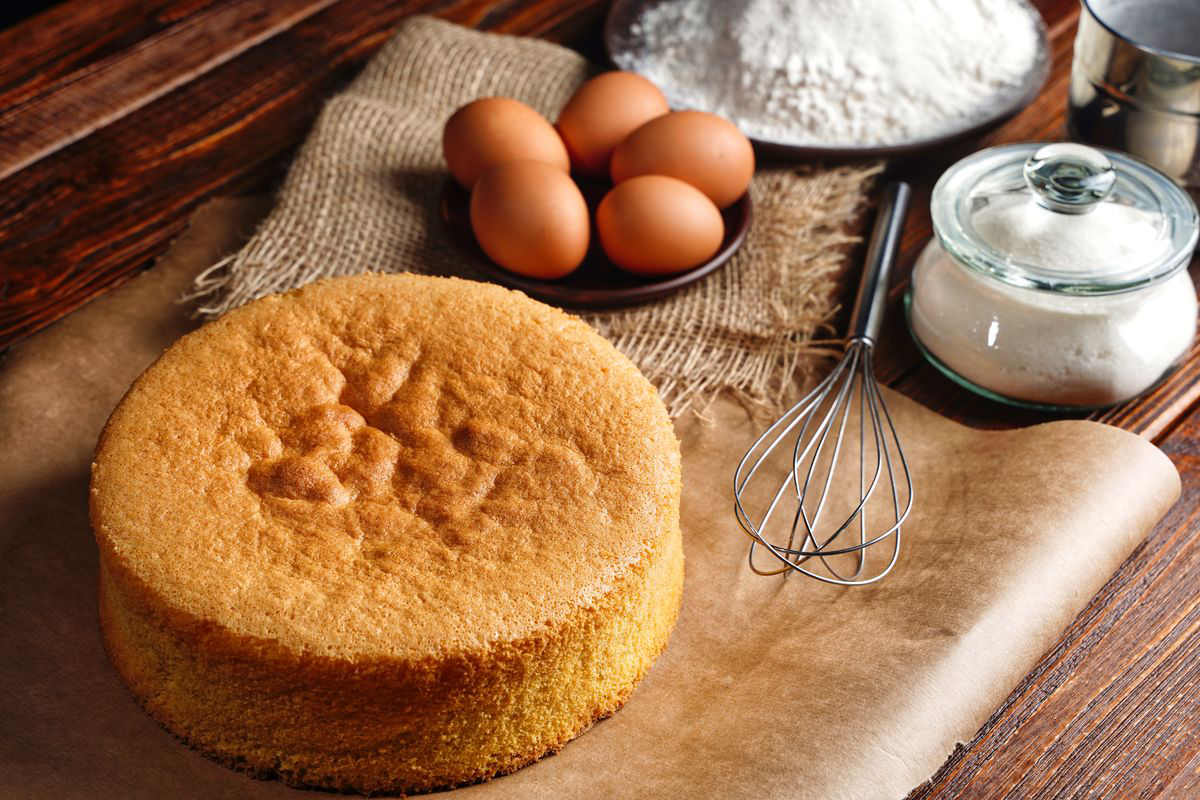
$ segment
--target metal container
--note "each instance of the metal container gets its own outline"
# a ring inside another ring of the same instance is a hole
[[[1123,150],[1143,159],[1188,188],[1200,188],[1200,2],[1196,0],[1081,0],[1083,8],[1076,37],[1070,87],[1069,127],[1072,138]]]

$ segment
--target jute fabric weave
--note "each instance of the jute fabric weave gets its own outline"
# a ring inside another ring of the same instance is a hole
[[[198,276],[191,298],[200,298],[199,314],[211,317],[267,294],[290,289],[319,278],[373,271],[408,271],[476,277],[462,250],[451,241],[439,214],[446,173],[441,150],[442,125],[457,107],[479,97],[501,95],[521,99],[552,119],[593,67],[576,53],[542,40],[481,33],[426,17],[408,19],[346,90],[327,103],[290,169],[274,209],[247,245]],[[657,303],[582,316],[628,355],[657,387],[673,416],[703,409],[723,389],[769,408],[778,407],[805,376],[813,354],[828,351],[839,277],[846,264],[850,224],[859,213],[880,165],[870,164],[824,169],[762,168],[750,189],[755,206],[752,229],[741,249],[726,266],[691,287]]]

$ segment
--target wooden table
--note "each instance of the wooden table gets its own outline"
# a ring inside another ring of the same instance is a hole
[[[199,203],[214,196],[274,188],[322,103],[360,68],[404,15],[426,11],[475,27],[548,37],[601,59],[600,30],[605,4],[599,0],[535,0],[432,2],[361,0],[71,0],[0,35],[0,348],[10,346],[153,264]],[[1200,415],[1193,406],[1200,391],[1200,352],[1193,348],[1188,363],[1150,396],[1094,416],[1152,439],[1171,456],[1184,478],[1183,498],[980,730],[913,798],[1200,797],[1200,551],[1197,503],[1200,498]],[[889,171],[913,181],[918,193],[905,236],[900,283],[930,232],[927,197],[936,177],[959,156],[994,142],[1062,138],[1067,80],[1078,7],[1075,0],[1037,0],[1051,32],[1054,59],[1051,78],[1034,105],[988,136],[927,157],[892,164]],[[892,331],[880,360],[885,381],[929,406],[975,426],[1008,426],[1042,421],[1043,415],[1000,408],[965,393],[922,362],[893,312]]]

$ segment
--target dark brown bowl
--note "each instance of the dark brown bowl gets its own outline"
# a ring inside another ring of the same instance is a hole
[[[523,276],[504,269],[489,259],[477,243],[470,222],[469,193],[451,179],[447,179],[442,195],[441,212],[451,237],[470,258],[473,264],[486,278],[552,304],[576,308],[613,308],[643,303],[663,297],[700,280],[725,264],[742,243],[749,229],[752,216],[752,203],[748,192],[723,211],[725,234],[718,252],[708,261],[686,272],[664,276],[638,276],[617,268],[606,256],[599,244],[593,224],[589,251],[580,267],[565,277],[555,280],[544,280]],[[609,186],[580,182],[593,221],[595,208]]]

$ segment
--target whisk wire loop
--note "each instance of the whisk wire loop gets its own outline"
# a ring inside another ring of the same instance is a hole
[[[910,190],[903,184],[894,184],[886,191],[868,249],[866,266],[843,355],[833,370],[754,441],[736,468],[734,478],[735,518],[751,540],[748,556],[750,570],[762,575],[801,573],[827,583],[852,587],[872,583],[887,575],[899,560],[902,526],[911,513],[913,502],[912,476],[893,419],[874,376],[874,346],[886,300],[887,275],[896,252]],[[777,449],[794,435],[786,474],[779,481],[760,519],[755,520],[748,507],[761,492],[751,488],[785,466]],[[868,550],[888,539],[891,551],[881,563],[868,557]],[[777,562],[774,567],[759,564],[755,556],[762,548]],[[794,504],[786,521],[771,523],[784,504]],[[844,491],[857,480],[857,500],[843,500]],[[873,519],[882,519],[886,527],[879,533],[871,526],[868,511]],[[847,475],[844,462],[857,460],[857,475]],[[841,522],[825,522],[832,515]]]
[[[735,514],[742,529],[752,538],[748,562],[753,571],[764,576],[800,572],[822,581],[842,585],[862,585],[880,579],[890,571],[898,559],[902,525],[913,507],[911,474],[896,433],[894,423],[879,388],[869,377],[873,369],[873,349],[868,343],[851,343],[841,364],[754,442],[735,470]],[[798,428],[800,432],[792,449],[790,470],[776,489],[766,512],[756,521],[745,504],[747,487],[782,443]],[[820,532],[822,519],[829,509],[830,493],[844,461],[846,432],[857,438],[857,472],[858,499],[838,524]],[[888,524],[883,531],[869,536],[868,503],[885,483]],[[786,546],[769,533],[770,524],[785,499],[795,505],[786,533]],[[893,540],[885,565],[865,577],[866,549],[889,538]],[[760,547],[780,562],[773,568],[761,565],[755,557]],[[834,557],[853,556],[849,569],[834,564]],[[817,559],[824,569],[820,572],[805,565],[811,559]],[[844,535],[853,528],[853,538],[847,541]]]

